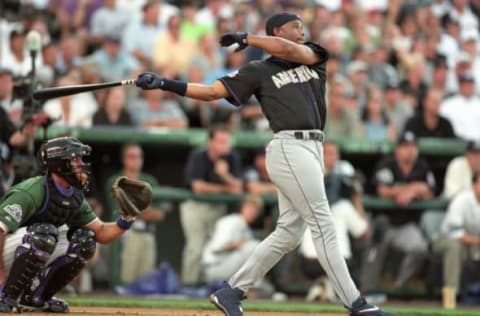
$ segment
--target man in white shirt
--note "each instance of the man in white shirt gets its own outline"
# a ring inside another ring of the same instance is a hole
[[[472,184],[470,188],[458,194],[450,204],[446,215],[441,226],[441,233],[434,242],[433,247],[434,251],[443,254],[443,284],[442,295],[444,308],[453,309],[456,307],[456,293],[460,283],[461,272],[462,266],[466,259],[480,260],[480,172],[476,171],[471,178]]]
[[[440,107],[440,114],[444,117],[448,118],[454,127],[455,135],[467,140],[473,140],[480,139],[480,126],[478,123],[480,120],[480,98],[475,95],[475,80],[473,74],[467,73],[460,76],[459,81],[459,94],[445,100]]]
[[[476,141],[469,141],[466,147],[466,151],[464,155],[456,157],[449,163],[446,170],[443,196],[448,199],[451,199],[460,192],[465,190],[471,187],[471,181],[473,173],[480,171],[480,140]]]
[[[210,282],[215,281],[228,280],[237,271],[250,255],[259,243],[254,237],[253,233],[249,225],[255,221],[263,207],[263,201],[259,196],[249,195],[243,201],[240,213],[235,213],[224,216],[216,222],[215,229],[203,252],[202,263],[204,267],[205,281]]]

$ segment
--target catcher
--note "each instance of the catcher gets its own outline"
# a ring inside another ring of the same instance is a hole
[[[72,137],[58,137],[43,143],[39,152],[40,162],[46,171],[45,175],[30,178],[11,188],[0,202],[0,283],[2,287],[0,298],[0,312],[7,313],[14,311],[39,311],[65,313],[69,311],[68,303],[53,296],[71,281],[81,270],[94,253],[96,248],[96,242],[108,243],[120,237],[133,223],[137,215],[151,203],[151,186],[145,182],[119,177],[111,189],[121,208],[121,215],[116,222],[102,222],[95,214],[84,198],[83,191],[87,190],[89,179],[89,165],[82,160],[91,153],[91,148]]]

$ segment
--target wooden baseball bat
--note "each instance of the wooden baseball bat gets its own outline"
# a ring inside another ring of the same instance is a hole
[[[125,80],[114,81],[108,82],[91,84],[73,85],[47,88],[38,90],[33,92],[33,97],[37,100],[44,100],[70,95],[76,94],[84,92],[107,88],[116,86],[120,86],[135,85],[135,79],[127,79]]]

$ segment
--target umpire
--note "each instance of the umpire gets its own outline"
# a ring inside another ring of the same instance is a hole
[[[267,37],[243,33],[226,33],[219,39],[222,46],[236,45],[238,51],[250,45],[264,50],[272,56],[266,60],[250,62],[234,72],[217,80],[211,85],[182,82],[165,78],[153,73],[140,73],[136,84],[143,89],[161,89],[171,91],[183,96],[208,101],[225,98],[234,105],[239,106],[246,103],[251,95],[256,95],[275,135],[267,148],[266,160],[267,170],[272,181],[278,188],[279,216],[276,228],[255,250],[246,262],[224,287],[210,296],[211,301],[228,316],[243,316],[241,304],[246,291],[258,281],[287,253],[297,247],[306,227],[310,228],[320,263],[326,272],[343,304],[347,307],[352,316],[392,316],[367,302],[360,294],[352,280],[344,260],[340,253],[336,233],[323,182],[324,175],[323,154],[321,143],[324,138],[323,130],[326,116],[325,93],[327,51],[315,43],[305,42],[302,19],[297,15],[290,13],[278,13],[269,18],[266,24]]]

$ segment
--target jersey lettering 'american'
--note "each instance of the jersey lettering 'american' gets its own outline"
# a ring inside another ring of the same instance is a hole
[[[272,80],[277,88],[279,89],[288,84],[295,83],[301,83],[306,82],[312,79],[312,78],[319,79],[318,74],[313,70],[302,64],[301,66],[291,69],[279,72],[271,76]]]

